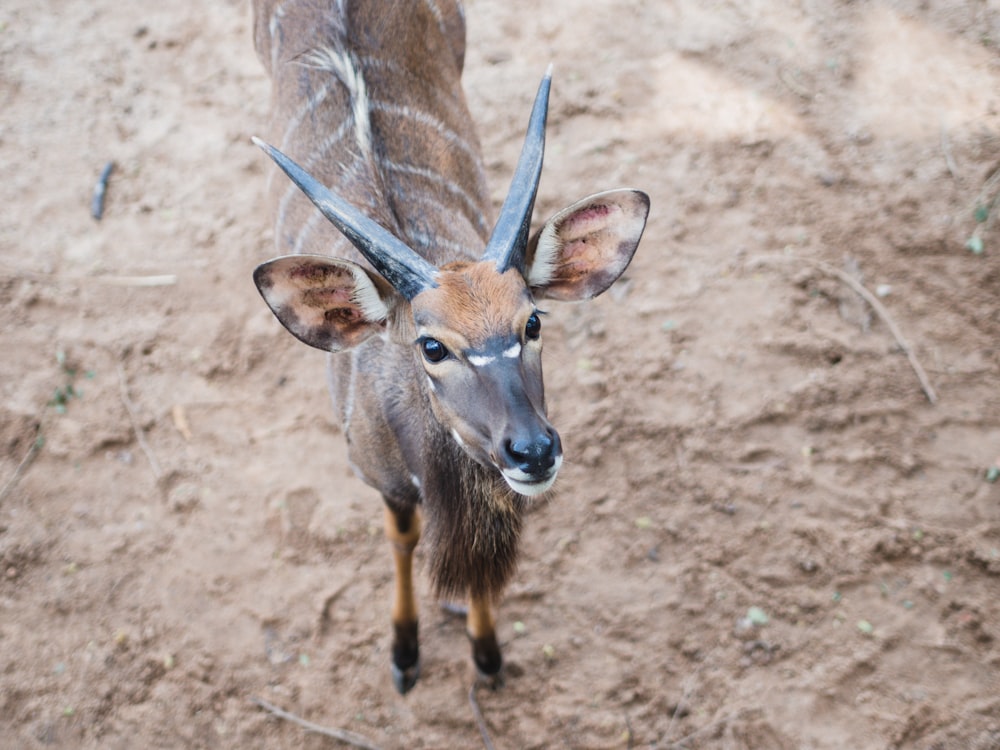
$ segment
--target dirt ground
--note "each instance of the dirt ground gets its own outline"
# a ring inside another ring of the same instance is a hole
[[[1000,748],[1000,221],[1000,4],[995,0],[900,2],[720,2],[470,0],[466,84],[498,205],[514,165],[532,94],[548,62],[556,66],[539,217],[594,190],[638,186],[652,195],[652,217],[634,263],[615,290],[587,306],[552,305],[546,324],[546,371],[551,412],[567,449],[556,500],[529,515],[521,565],[499,613],[509,671],[504,689],[476,693],[496,748]],[[398,697],[389,678],[391,568],[377,495],[351,476],[323,385],[324,356],[287,336],[259,299],[249,274],[272,250],[266,159],[248,140],[266,124],[269,84],[253,51],[245,2],[186,4],[100,0],[7,0],[0,9],[0,739],[3,748],[320,748],[341,746],[261,710],[257,697],[319,724],[357,732],[384,748],[472,748],[483,745],[467,695],[473,678],[462,623],[437,612],[423,576],[423,677],[411,695]],[[105,162],[113,161],[103,221],[90,218],[92,188]],[[938,399],[931,403],[905,353],[906,341]],[[860,299],[851,282],[874,294],[885,315]]]

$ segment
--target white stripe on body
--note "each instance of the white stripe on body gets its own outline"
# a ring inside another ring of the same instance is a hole
[[[461,200],[468,210],[468,215],[481,232],[487,232],[488,228],[486,220],[477,204],[461,185],[431,170],[413,165],[401,164],[385,160],[380,163],[388,171],[424,178],[447,191]],[[436,201],[434,205],[440,205]]]

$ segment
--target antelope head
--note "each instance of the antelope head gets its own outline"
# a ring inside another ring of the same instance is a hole
[[[531,217],[541,171],[550,76],[545,75],[536,97],[524,145],[510,190],[482,257],[477,261],[458,261],[435,267],[391,233],[325,187],[277,149],[253,139],[369,261],[375,272],[347,260],[309,255],[283,256],[262,264],[253,272],[256,285],[272,311],[290,332],[305,343],[332,353],[356,346],[373,334],[406,335],[403,343],[412,346],[425,393],[435,416],[473,460],[498,471],[513,490],[529,497],[550,489],[563,462],[560,438],[546,417],[541,358],[541,311],[535,306],[543,298],[571,301],[589,299],[602,293],[623,273],[637,248],[650,206],[647,194],[634,190],[616,190],[590,196],[555,214],[529,239]]]

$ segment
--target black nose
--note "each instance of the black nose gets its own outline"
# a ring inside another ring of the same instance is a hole
[[[544,472],[551,468],[554,464],[559,451],[559,439],[557,434],[550,430],[528,437],[522,437],[508,440],[505,447],[508,455],[519,468],[526,473],[537,474]]]

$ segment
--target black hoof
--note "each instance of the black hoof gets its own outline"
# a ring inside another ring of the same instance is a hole
[[[502,687],[504,683],[503,672],[503,662],[499,646],[494,636],[478,639],[470,638],[473,660],[477,671],[478,681],[494,689]]]
[[[394,637],[391,666],[393,682],[398,692],[404,695],[413,688],[419,677],[420,671],[418,625],[415,621],[410,623],[394,624]]]
[[[405,669],[401,669],[394,662],[391,666],[391,671],[393,683],[395,688],[399,694],[404,695],[417,684],[420,673],[420,663],[418,661]]]

